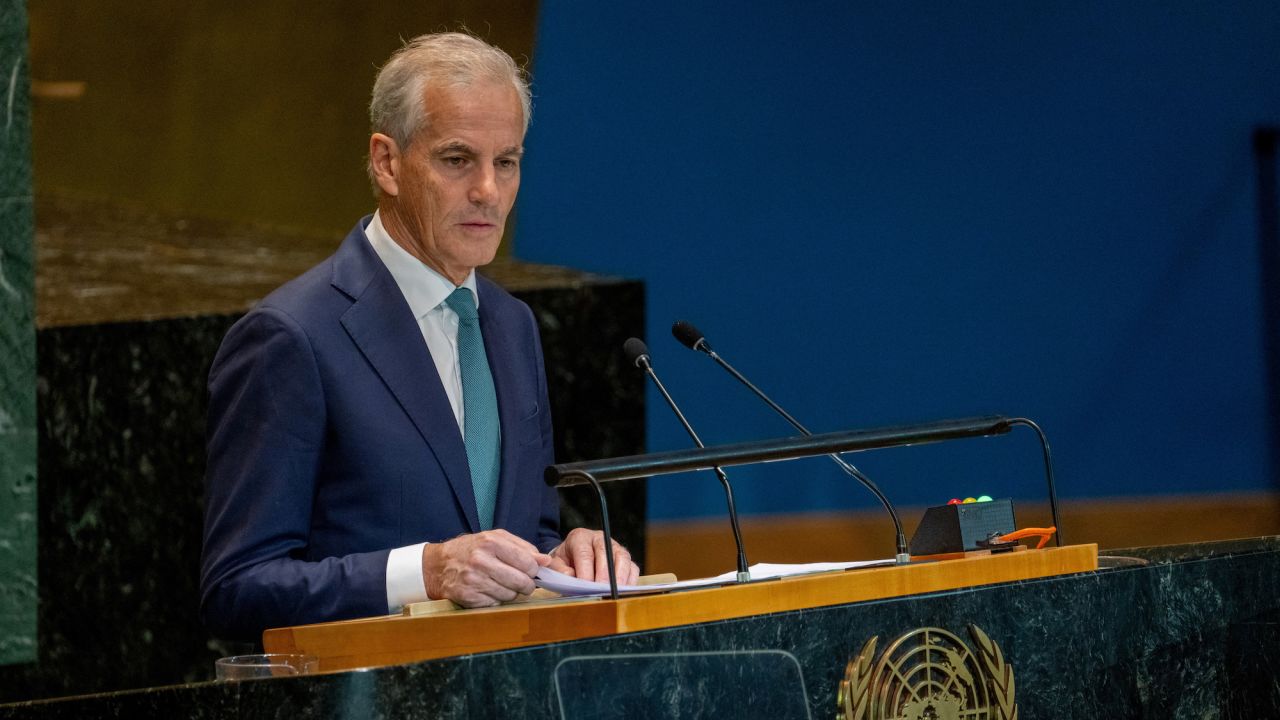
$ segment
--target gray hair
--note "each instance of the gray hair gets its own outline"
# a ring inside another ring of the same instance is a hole
[[[469,85],[478,81],[509,82],[517,92],[522,106],[524,126],[526,133],[531,117],[531,94],[525,73],[506,52],[469,34],[457,32],[420,35],[404,44],[379,71],[373,89],[369,110],[372,131],[389,135],[401,150],[407,149],[413,138],[429,121],[430,110],[424,107],[424,93],[429,82],[439,82],[452,85]],[[368,169],[371,182],[374,177],[371,158]]]

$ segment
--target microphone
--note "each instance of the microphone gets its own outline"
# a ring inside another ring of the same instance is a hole
[[[693,350],[706,354],[743,384],[772,409],[784,418],[797,430],[806,436],[813,435],[810,431],[716,353],[699,330],[688,322],[682,320],[674,323],[672,327],[672,334],[680,343]],[[895,559],[898,564],[907,564],[910,560],[908,546],[899,516],[887,498],[871,479],[836,453],[827,455],[840,469],[866,487],[883,505],[888,512],[895,526],[896,538],[896,555]]]
[[[653,369],[646,344],[637,338],[632,337],[625,341],[623,348],[628,360],[643,370],[654,383],[670,408],[698,448],[705,448],[705,446],[664,386]],[[747,582],[751,580],[731,485],[727,476],[721,467],[717,465],[712,468],[725,490],[727,506],[737,552],[737,582]]]

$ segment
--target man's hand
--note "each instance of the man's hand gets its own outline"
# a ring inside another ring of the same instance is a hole
[[[513,600],[519,594],[529,595],[535,588],[533,577],[540,567],[551,564],[551,558],[541,553],[531,544],[501,529],[456,537],[443,543],[430,543],[424,546],[422,558],[423,575],[428,596],[433,599],[448,599],[465,607],[486,607]]]
[[[577,528],[567,535],[562,543],[550,552],[552,569],[574,576],[579,579],[600,582],[608,582],[608,572],[603,532]],[[616,577],[619,585],[634,585],[639,576],[639,568],[631,559],[629,551],[615,540],[612,544]]]

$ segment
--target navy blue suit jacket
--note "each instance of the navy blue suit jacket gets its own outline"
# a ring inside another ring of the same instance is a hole
[[[222,637],[257,640],[265,628],[386,614],[386,558],[391,548],[427,541],[437,542],[480,530],[464,444],[453,413],[416,320],[394,280],[363,235],[366,218],[353,229],[335,255],[271,294],[230,329],[211,367],[201,611],[205,624]],[[558,496],[541,481],[542,468],[553,462],[552,430],[539,335],[529,308],[483,277],[477,277],[480,321],[497,395],[501,425],[501,469],[494,524],[548,551],[558,543]]]

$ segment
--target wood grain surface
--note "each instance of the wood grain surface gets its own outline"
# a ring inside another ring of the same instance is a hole
[[[405,614],[271,630],[263,634],[266,652],[306,653],[319,657],[322,672],[393,664],[751,616],[1096,570],[1098,546],[1090,544],[993,555],[975,555],[958,559],[807,575],[777,580],[627,597],[615,601],[599,598],[561,598],[511,604],[495,608],[447,611],[420,615]]]

